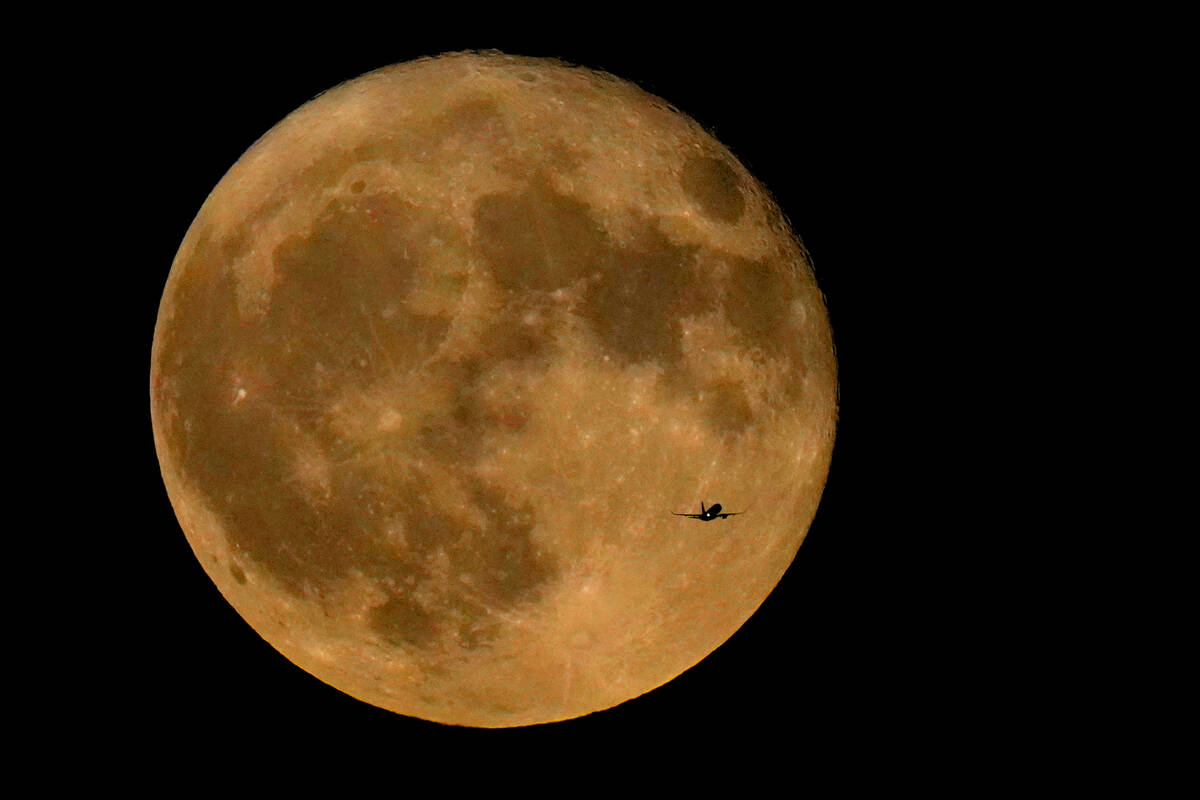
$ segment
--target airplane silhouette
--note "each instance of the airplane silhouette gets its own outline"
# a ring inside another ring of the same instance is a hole
[[[745,512],[726,512],[722,513],[722,506],[718,503],[706,508],[702,500],[701,505],[702,510],[700,514],[691,514],[672,512],[671,513],[678,516],[683,516],[704,521],[711,521],[715,519],[723,519],[733,515],[741,514]]]

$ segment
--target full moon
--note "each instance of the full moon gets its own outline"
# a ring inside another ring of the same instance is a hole
[[[354,698],[405,715],[453,725],[507,727],[563,720],[612,707],[670,681],[720,646],[755,612],[789,567],[814,517],[830,463],[836,420],[836,365],[827,313],[806,252],[767,190],[701,125],[629,81],[560,61],[489,53],[457,53],[385,67],[324,92],[275,125],[232,166],[201,207],[170,268],[154,332],[150,373],[152,428],[165,487],[193,552],[223,595],[258,634],[299,667]],[[709,521],[673,515],[699,512],[701,502],[743,514]]]

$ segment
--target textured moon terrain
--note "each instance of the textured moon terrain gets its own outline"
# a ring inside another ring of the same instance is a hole
[[[242,156],[213,190],[184,237],[166,282],[153,339],[150,380],[153,432],[165,486],[190,546],[222,594],[263,639],[313,676],[363,701],[409,716],[455,725],[505,727],[561,720],[608,708],[662,685],[713,652],[755,612],[794,559],[817,508],[829,466],[836,419],[836,368],[828,316],[805,252],[768,193],[725,148],[694,121],[628,81],[556,61],[462,52],[383,68],[322,93],[272,128]],[[671,515],[698,512],[702,501],[745,513],[712,522]]]

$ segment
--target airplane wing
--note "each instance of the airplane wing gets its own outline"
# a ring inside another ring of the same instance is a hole
[[[725,518],[730,516],[737,515],[745,513],[746,512],[727,512],[725,513],[721,513],[717,515],[720,518]]]
[[[671,512],[673,514],[679,516],[683,516],[691,518],[703,518],[702,514],[689,514],[685,513]]]

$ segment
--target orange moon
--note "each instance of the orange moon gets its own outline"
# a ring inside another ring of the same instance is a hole
[[[667,682],[711,653],[753,614],[791,564],[815,514],[829,467],[836,421],[836,366],[828,317],[805,251],[766,189],[701,126],[657,97],[611,75],[544,59],[462,52],[381,68],[323,93],[274,126],[241,157],[210,194],[184,237],[167,280],[154,333],[150,378],[153,431],[163,480],[190,547],[222,594],[259,635],[300,668],[355,698],[401,714],[458,726],[509,727],[568,719],[617,705]],[[701,501],[745,514],[708,522],[671,515],[698,512]]]

